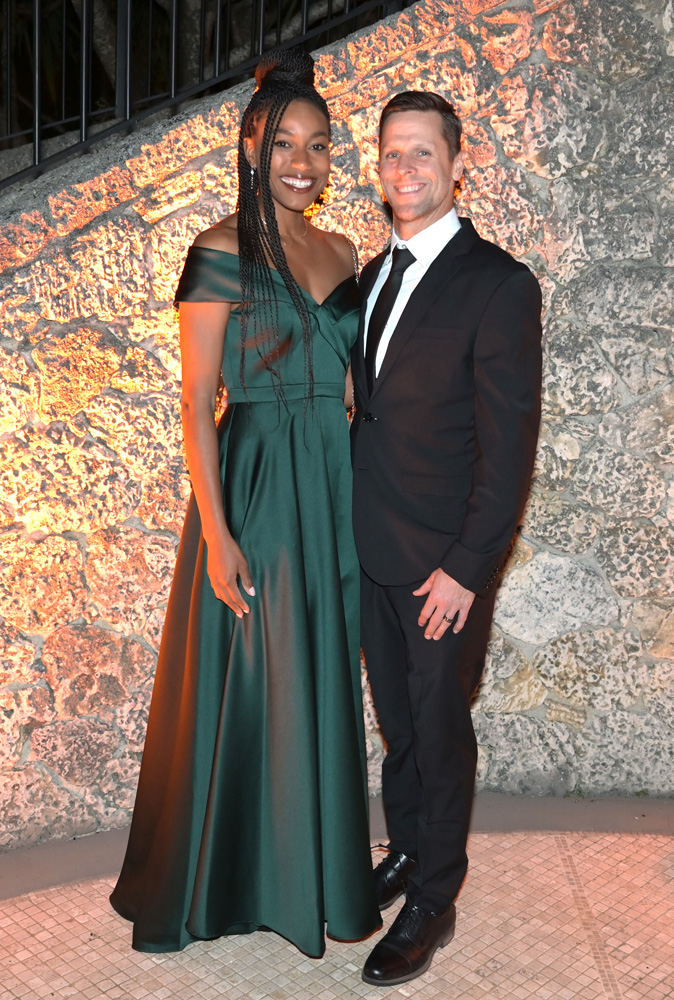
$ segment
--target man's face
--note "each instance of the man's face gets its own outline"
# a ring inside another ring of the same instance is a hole
[[[442,133],[442,120],[438,111],[397,111],[386,119],[380,135],[380,179],[385,197],[392,208],[396,230],[402,238],[409,238],[427,227],[447,213],[453,205],[455,184],[462,176],[464,165],[464,153],[453,157]]]

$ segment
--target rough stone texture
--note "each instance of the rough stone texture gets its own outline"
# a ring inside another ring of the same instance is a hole
[[[510,791],[674,794],[674,607],[674,345],[674,188],[670,154],[674,139],[674,17],[670,0],[456,0],[420,0],[410,9],[321,52],[317,73],[333,115],[333,174],[316,223],[353,236],[363,264],[382,248],[390,229],[378,192],[376,126],[381,107],[393,91],[407,87],[447,92],[463,116],[468,163],[459,205],[483,234],[525,259],[541,280],[546,311],[544,411],[533,492],[501,592],[486,671],[475,705],[482,786]],[[253,86],[246,83],[58,168],[0,198],[0,618],[0,849],[128,823],[175,550],[189,489],[183,462],[179,414],[180,364],[173,294],[187,247],[198,232],[234,209],[237,123]],[[384,747],[365,687],[370,789],[377,791]]]
[[[618,615],[618,603],[608,590],[600,574],[589,564],[550,552],[539,552],[529,563],[515,566],[506,576],[498,596],[494,619],[501,630],[508,635],[523,642],[536,645],[547,642],[567,632],[600,624],[610,624]]]

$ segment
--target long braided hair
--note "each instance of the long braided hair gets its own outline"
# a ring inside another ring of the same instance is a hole
[[[301,322],[304,352],[305,382],[308,388],[307,398],[312,399],[314,382],[311,325],[306,302],[288,264],[278,227],[269,179],[274,140],[282,118],[291,102],[299,99],[309,102],[322,111],[329,123],[328,105],[314,87],[314,60],[304,49],[297,48],[288,50],[272,50],[261,59],[256,71],[257,88],[243,115],[239,134],[238,155],[238,223],[239,269],[242,297],[240,373],[241,383],[245,391],[245,355],[247,338],[252,334],[260,359],[269,372],[278,400],[285,401],[279,362],[282,351],[279,335],[278,305],[271,267],[275,268],[282,277]],[[257,170],[250,167],[245,154],[244,139],[253,136],[260,120],[266,116]],[[265,224],[260,213],[258,194],[261,195]]]

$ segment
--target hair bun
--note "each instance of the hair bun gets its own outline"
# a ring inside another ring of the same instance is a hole
[[[273,49],[263,55],[257,66],[255,76],[256,83],[259,90],[279,83],[296,82],[314,88],[314,61],[311,55],[301,46],[288,49]]]

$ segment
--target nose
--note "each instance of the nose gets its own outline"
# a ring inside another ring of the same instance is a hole
[[[298,148],[294,152],[291,162],[292,167],[299,170],[306,169],[309,165],[309,154],[307,150]]]
[[[403,152],[396,161],[396,169],[399,174],[406,174],[411,172],[415,169],[415,165],[413,157]]]

